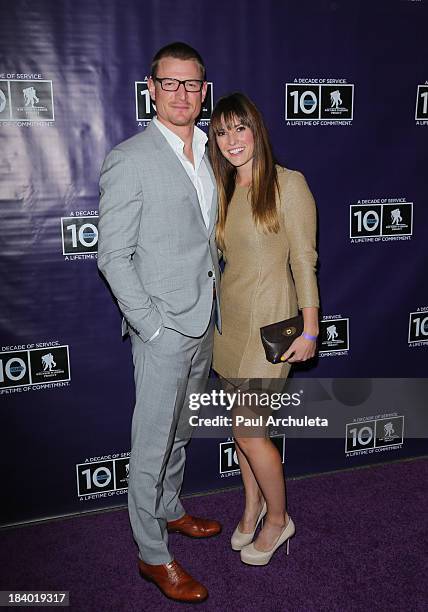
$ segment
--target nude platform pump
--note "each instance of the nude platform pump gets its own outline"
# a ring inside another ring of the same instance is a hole
[[[266,501],[264,503],[258,518],[254,530],[250,533],[242,533],[239,529],[239,525],[237,526],[232,535],[231,540],[231,546],[234,551],[239,551],[245,546],[251,543],[254,537],[256,531],[259,524],[263,519],[267,511]]]
[[[274,553],[280,546],[286,542],[287,544],[286,553],[289,554],[289,544],[290,538],[295,534],[295,525],[290,517],[286,526],[281,533],[272,549],[268,551],[260,551],[255,548],[253,542],[250,543],[242,548],[240,554],[242,563],[243,562],[250,565],[266,565],[271,559]]]

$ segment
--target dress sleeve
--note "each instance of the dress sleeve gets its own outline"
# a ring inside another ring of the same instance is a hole
[[[316,249],[316,212],[315,201],[304,177],[300,172],[294,171],[289,174],[281,193],[282,206],[284,213],[284,221],[287,238],[290,248],[290,265],[296,289],[299,310],[306,307],[319,307],[319,300],[316,273],[317,254]]]

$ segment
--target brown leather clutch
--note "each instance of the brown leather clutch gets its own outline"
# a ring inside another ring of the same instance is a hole
[[[302,314],[297,316],[265,326],[260,328],[261,337],[267,360],[272,363],[283,363],[280,359],[283,354],[291,345],[295,338],[301,335],[304,327]]]

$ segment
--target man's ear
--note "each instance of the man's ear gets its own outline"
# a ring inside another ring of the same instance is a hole
[[[150,76],[147,82],[149,93],[152,100],[155,101],[155,84],[153,79],[152,76]]]
[[[207,81],[205,81],[203,82],[202,91],[202,101],[203,103],[206,97],[208,84],[207,85]]]

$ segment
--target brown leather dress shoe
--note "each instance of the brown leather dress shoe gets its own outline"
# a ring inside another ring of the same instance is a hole
[[[221,525],[218,521],[200,518],[186,514],[179,519],[167,523],[167,528],[169,533],[176,532],[195,538],[203,538],[215,536],[220,533],[222,529]]]
[[[167,564],[155,565],[147,564],[143,561],[139,559],[139,570],[142,577],[156,585],[166,597],[177,601],[195,603],[204,601],[208,597],[208,592],[206,588],[183,569],[178,562],[174,560]]]

